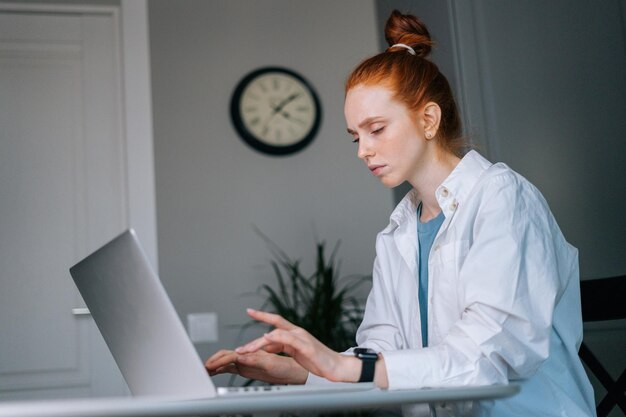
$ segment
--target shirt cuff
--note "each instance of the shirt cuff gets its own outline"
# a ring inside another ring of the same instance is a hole
[[[438,383],[435,381],[441,381],[441,368],[440,359],[433,348],[425,348],[416,350],[402,350],[381,352],[384,359],[387,373],[388,383],[388,389],[393,390],[432,387]]]

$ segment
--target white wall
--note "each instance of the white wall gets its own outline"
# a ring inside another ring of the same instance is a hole
[[[360,60],[377,52],[377,32],[373,2],[360,0],[340,1],[244,0],[184,1],[150,0],[149,6],[153,87],[156,183],[160,275],[179,313],[214,311],[220,315],[220,343],[197,346],[203,357],[220,347],[234,347],[237,331],[226,326],[245,323],[245,306],[260,307],[260,298],[241,296],[256,290],[261,283],[274,283],[268,261],[270,254],[262,240],[253,231],[254,224],[292,256],[311,262],[314,254],[316,236],[333,244],[340,238],[343,273],[370,273],[373,260],[375,234],[386,225],[393,204],[391,192],[380,185],[356,156],[356,148],[347,134],[343,113],[343,82],[348,73]],[[265,156],[250,148],[238,138],[229,118],[229,101],[235,85],[249,71],[267,65],[287,66],[300,73],[312,83],[319,93],[323,109],[322,125],[317,137],[307,149],[295,155],[281,158]]]

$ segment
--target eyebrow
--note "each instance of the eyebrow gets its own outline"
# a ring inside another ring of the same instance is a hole
[[[383,118],[380,116],[374,116],[370,117],[367,117],[357,126],[361,128],[365,126],[373,123]],[[347,132],[350,134],[354,134],[357,133],[349,128],[347,128]]]

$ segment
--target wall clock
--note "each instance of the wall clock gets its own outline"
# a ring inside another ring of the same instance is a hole
[[[238,83],[231,100],[231,118],[238,133],[245,142],[256,150],[273,155],[287,155],[302,150],[313,140],[319,128],[321,119],[321,106],[317,95],[313,88],[302,76],[288,69],[277,67],[264,67],[249,73]]]

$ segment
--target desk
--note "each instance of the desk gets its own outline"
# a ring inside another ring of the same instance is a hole
[[[471,387],[386,391],[377,389],[357,392],[307,393],[274,394],[269,396],[234,396],[195,400],[176,400],[161,398],[118,398],[17,402],[0,403],[0,417],[100,417],[203,416],[229,414],[245,414],[276,411],[322,411],[346,409],[360,409],[396,406],[403,404],[430,403],[493,399],[511,396],[519,392],[519,385],[496,385]]]

